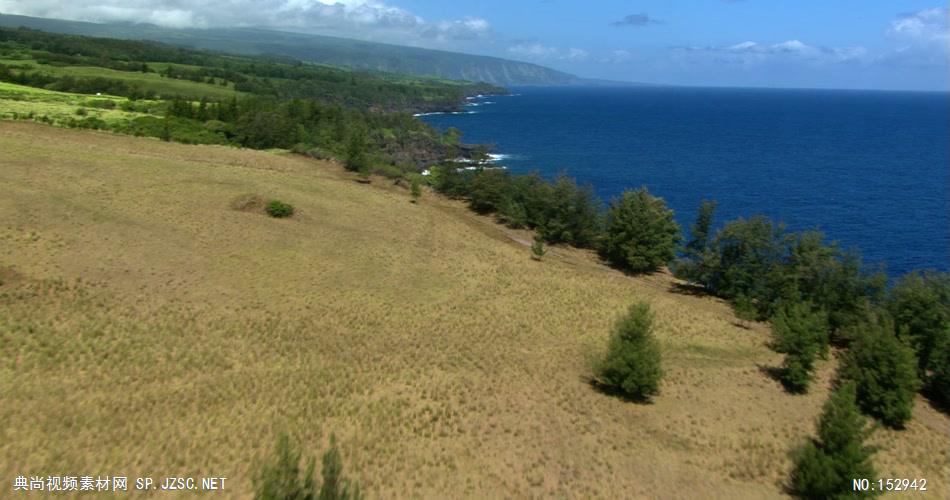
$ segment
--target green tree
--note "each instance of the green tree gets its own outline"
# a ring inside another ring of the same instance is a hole
[[[273,462],[262,466],[254,478],[255,498],[259,500],[313,500],[316,496],[316,487],[313,476],[314,472],[314,460],[309,460],[301,469],[301,452],[290,441],[288,435],[281,435],[278,439]]]
[[[860,256],[854,252],[841,252],[834,248],[834,258],[823,258],[822,263],[811,267],[796,265],[798,285],[802,295],[828,312],[829,327],[832,343],[845,348],[854,339],[848,334],[853,331],[852,326],[861,324],[873,308],[883,300],[887,279],[883,272],[866,273]]]
[[[734,299],[743,295],[750,299],[755,305],[760,317],[771,316],[773,304],[784,295],[786,277],[784,267],[788,238],[783,225],[774,223],[764,216],[755,216],[748,220],[740,219],[729,222],[717,233],[704,257],[702,265],[706,268],[702,284],[713,293],[723,298]]]
[[[873,492],[853,492],[852,480],[856,478],[874,479],[876,475],[871,458],[875,449],[864,444],[870,433],[866,420],[860,413],[856,404],[856,392],[853,384],[848,383],[833,391],[824,406],[818,425],[818,436],[793,453],[794,468],[791,474],[789,488],[795,496],[811,499],[833,499],[857,496],[873,496]]]
[[[422,194],[421,183],[417,177],[413,177],[411,181],[410,188],[410,192],[411,198],[413,203],[417,203]]]
[[[513,200],[523,207],[524,215],[524,226],[530,228],[536,228],[543,225],[548,215],[548,209],[550,202],[554,197],[553,186],[542,178],[539,173],[533,172],[526,175],[515,176],[513,180],[514,187],[512,195]]]
[[[620,199],[614,202],[610,210],[603,247],[603,254],[610,262],[633,272],[653,272],[670,262],[675,256],[676,245],[680,238],[680,230],[673,218],[673,211],[668,209],[664,200],[650,195],[645,187],[637,190],[624,192]]]
[[[347,143],[345,161],[345,169],[355,172],[368,172],[369,167],[369,163],[366,150],[367,148],[365,133],[361,128],[351,134]]]
[[[538,224],[538,231],[546,241],[553,243],[565,243],[579,247],[593,247],[601,234],[601,220],[599,206],[590,187],[579,187],[575,180],[562,174],[557,177],[550,189],[545,191],[547,197],[543,215]]]
[[[845,380],[853,381],[856,387],[858,404],[865,413],[876,418],[886,425],[893,428],[902,428],[905,422],[911,418],[915,396],[920,387],[913,349],[895,335],[892,320],[882,315],[869,317],[860,327],[860,333],[851,346],[847,358],[842,366],[841,377]]]
[[[442,140],[445,145],[456,146],[460,144],[461,138],[463,134],[460,130],[454,127],[450,127],[446,129],[442,136]]]
[[[815,310],[811,304],[796,302],[787,302],[778,308],[772,319],[773,345],[775,350],[786,355],[783,363],[782,382],[789,391],[801,393],[806,392],[814,374],[815,361],[818,355],[826,356],[828,350],[827,321],[825,313]]]
[[[914,272],[901,277],[891,290],[887,302],[887,308],[894,319],[896,330],[900,338],[904,339],[914,348],[917,358],[919,378],[929,382],[930,372],[940,368],[939,364],[934,362],[935,353],[944,345],[950,341],[950,276],[946,273],[929,272],[919,273]]]
[[[733,310],[735,315],[742,323],[742,327],[748,327],[747,323],[759,320],[759,313],[753,300],[748,296],[744,294],[740,294],[735,299],[733,305]]]
[[[532,257],[534,260],[541,261],[544,256],[547,252],[546,248],[545,248],[543,239],[539,236],[536,235],[533,243],[531,247]]]
[[[499,219],[509,227],[516,229],[524,228],[529,226],[527,212],[523,204],[515,199],[513,196],[507,196],[502,202],[498,213]]]
[[[322,482],[317,499],[320,500],[360,500],[363,496],[358,484],[352,483],[344,478],[342,460],[336,444],[335,436],[331,435],[330,447],[324,454],[322,458]]]
[[[931,360],[933,368],[929,375],[928,384],[928,389],[933,396],[941,401],[945,404],[950,405],[950,331],[947,331],[945,340],[940,343],[935,349],[931,356]]]
[[[500,210],[505,200],[510,196],[511,176],[502,169],[480,169],[475,172],[469,187],[468,196],[471,210],[484,214],[496,212]]]
[[[596,381],[605,387],[620,391],[627,397],[637,400],[643,400],[658,393],[662,376],[660,347],[653,334],[654,316],[648,303],[640,302],[631,306],[626,315],[618,319],[610,338],[606,354],[594,367]]]
[[[717,204],[716,200],[705,200],[701,202],[696,220],[690,229],[690,238],[685,247],[685,252],[690,255],[700,256],[708,247]]]
[[[287,203],[277,200],[270,200],[265,207],[265,212],[272,217],[277,218],[286,218],[292,216],[294,212],[294,207]]]
[[[713,200],[703,200],[700,206],[697,217],[690,229],[690,238],[683,249],[683,258],[676,262],[675,275],[690,282],[703,283],[707,281],[704,263],[704,259],[709,249],[712,228],[717,202]]]
[[[170,142],[172,138],[171,127],[170,129],[169,119],[165,118],[162,123],[160,134],[160,139],[166,142]]]
[[[302,455],[299,449],[291,443],[287,435],[281,435],[278,440],[274,456],[271,462],[260,467],[253,479],[256,500],[361,500],[363,496],[358,484],[352,482],[344,477],[342,461],[336,442],[335,436],[331,435],[330,447],[322,456],[322,483],[318,488],[314,478],[315,463],[311,457],[302,468]]]

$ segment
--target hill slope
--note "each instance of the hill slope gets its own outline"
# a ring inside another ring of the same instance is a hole
[[[312,457],[325,447],[330,431],[338,436],[347,472],[375,497],[595,497],[778,498],[789,467],[787,452],[811,433],[835,363],[823,362],[812,394],[792,397],[764,373],[782,360],[767,348],[765,327],[739,328],[728,306],[715,300],[672,293],[669,277],[630,278],[603,267],[582,251],[558,248],[542,263],[531,261],[521,233],[511,233],[455,203],[426,194],[418,205],[391,183],[358,184],[336,164],[217,146],[186,146],[147,139],[59,129],[36,124],[0,122],[0,246],[0,430],[0,470],[29,474],[226,476],[228,497],[247,496],[254,460],[270,451],[279,433],[288,432]],[[613,319],[633,301],[650,300],[656,313],[666,372],[661,394],[652,405],[634,405],[595,391],[588,383],[585,356],[603,347]],[[874,459],[883,477],[925,477],[934,498],[947,497],[949,419],[918,400],[914,419],[902,433],[878,429],[874,440],[884,448]],[[249,193],[286,200],[299,208],[293,219],[279,220],[230,207],[234,200]]]
[[[353,68],[411,75],[486,82],[498,85],[546,85],[571,83],[577,80],[574,76],[534,64],[489,57],[377,43],[334,37],[254,29],[195,29],[179,30],[163,28],[151,25],[101,24],[8,15],[0,15],[0,26],[13,27],[23,26],[53,32],[115,38],[141,39],[240,54],[269,54],[287,56],[305,61]]]

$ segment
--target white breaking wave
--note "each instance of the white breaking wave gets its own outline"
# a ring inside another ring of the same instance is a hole
[[[457,111],[455,112],[439,112],[417,113],[412,115],[415,117],[429,116],[438,115],[446,115],[446,114],[450,115],[471,114],[475,114],[475,111]]]

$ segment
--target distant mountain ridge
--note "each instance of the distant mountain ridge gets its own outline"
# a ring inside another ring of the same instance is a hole
[[[13,27],[26,27],[51,32],[112,38],[148,40],[223,52],[242,54],[262,54],[286,56],[309,62],[367,70],[460,80],[480,81],[500,85],[562,85],[579,83],[580,79],[573,75],[534,64],[491,57],[403,46],[326,36],[248,28],[172,29],[145,24],[115,23],[103,24],[0,14],[0,26]]]

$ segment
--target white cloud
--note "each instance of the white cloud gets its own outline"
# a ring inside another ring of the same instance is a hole
[[[475,17],[453,20],[427,20],[405,9],[376,0],[203,0],[197,1],[169,0],[0,0],[0,12],[25,15],[97,22],[127,21],[149,23],[173,28],[250,26],[326,32],[353,37],[409,41],[413,39],[433,39],[442,41],[469,40],[487,36],[491,33],[491,27],[487,20]]]
[[[576,61],[585,60],[588,58],[589,54],[588,52],[582,49],[576,48],[569,48],[566,52],[562,54],[562,58],[568,60]]]
[[[587,59],[590,55],[588,51],[578,48],[561,49],[553,46],[549,46],[538,42],[528,41],[523,41],[507,47],[508,53],[516,57],[538,60],[582,61]]]
[[[894,38],[913,43],[940,44],[945,48],[950,40],[950,28],[948,28],[948,8],[938,7],[900,16],[890,24],[887,33]]]
[[[750,65],[780,61],[805,61],[818,64],[864,60],[868,53],[866,49],[860,46],[846,47],[831,47],[813,45],[794,39],[773,44],[767,44],[751,41],[747,41],[725,46],[698,46],[677,48],[681,51],[696,54],[709,54],[721,62],[729,62]]]
[[[558,49],[554,47],[544,45],[537,42],[522,42],[508,47],[508,52],[520,56],[538,59],[556,56]]]
[[[941,7],[901,15],[890,23],[886,31],[887,36],[895,42],[896,46],[891,50],[879,55],[881,61],[892,66],[903,68],[946,68],[950,62],[950,28],[948,28],[948,9]]]
[[[487,36],[491,31],[490,25],[486,20],[479,18],[469,17],[462,20],[448,21],[440,21],[435,23],[429,24],[423,32],[427,36],[439,39],[446,39],[469,40]]]
[[[617,49],[608,52],[607,54],[601,56],[598,60],[598,62],[606,64],[618,64],[630,61],[635,56],[632,52],[622,49]]]

